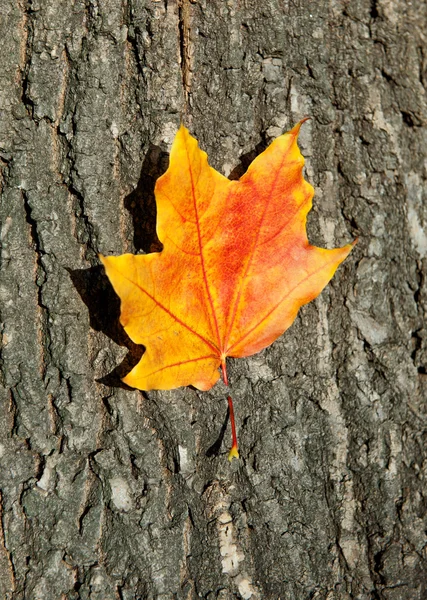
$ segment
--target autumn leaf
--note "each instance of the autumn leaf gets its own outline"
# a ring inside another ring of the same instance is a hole
[[[190,385],[202,390],[209,390],[218,379],[221,364],[226,379],[225,357],[242,357],[254,354],[271,344],[292,324],[300,307],[316,297],[330,280],[338,266],[351,251],[353,244],[330,250],[309,245],[306,233],[306,217],[312,205],[313,187],[302,176],[304,161],[297,144],[301,121],[292,130],[276,139],[249,167],[239,181],[231,181],[209,166],[206,155],[185,127],[181,126],[172,145],[169,169],[156,183],[157,232],[164,249],[159,253],[100,257],[110,280],[121,301],[121,322],[132,341],[147,348],[140,361],[123,380],[128,385],[142,390],[167,389]]]

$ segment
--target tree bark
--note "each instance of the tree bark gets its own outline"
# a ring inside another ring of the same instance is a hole
[[[0,597],[9,600],[253,599],[422,599],[427,597],[426,552],[426,406],[427,216],[425,187],[427,156],[427,6],[424,0],[334,0],[314,2],[307,0],[1,0],[0,152],[2,172],[1,352],[0,485]],[[189,127],[217,170],[236,178],[267,143],[306,115],[312,117],[300,134],[306,177],[317,189],[308,223],[310,242],[328,248],[359,238],[358,245],[319,298],[302,309],[291,330],[258,356],[229,362],[242,459],[228,463],[229,426],[221,439],[227,409],[225,388],[221,383],[205,394],[192,389],[144,393],[126,388],[119,380],[142,355],[118,325],[119,303],[99,265],[97,254],[156,251],[154,182],[167,166],[167,152],[181,120]]]

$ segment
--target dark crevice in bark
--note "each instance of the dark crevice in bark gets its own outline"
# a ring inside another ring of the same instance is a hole
[[[29,0],[21,6],[25,20],[24,26],[26,29],[25,33],[26,39],[24,63],[21,67],[21,77],[22,93],[21,98],[24,105],[30,118],[34,119],[34,102],[30,95],[30,88],[29,73],[31,65],[31,60],[33,51],[34,29],[34,21],[36,13],[31,8],[32,2]]]
[[[37,224],[36,220],[32,216],[32,209],[31,205],[29,201],[28,194],[26,190],[22,190],[22,195],[24,203],[24,207],[26,216],[26,221],[30,227],[32,243],[33,243],[33,248],[37,255],[37,264],[43,271],[43,267],[41,264],[41,258],[45,253],[42,247],[42,244],[38,232]]]
[[[421,127],[423,124],[417,115],[416,115],[412,112],[401,110],[401,114],[403,121],[403,122],[406,126],[410,128]]]
[[[140,105],[140,87],[142,84],[146,85],[146,75],[144,71],[144,59],[143,50],[140,49],[141,45],[140,43],[143,32],[140,25],[132,22],[134,11],[134,6],[132,0],[129,0],[124,10],[124,19],[127,26],[127,40],[129,43],[131,52],[132,53],[138,76],[138,80],[134,88],[134,92],[136,104]],[[150,40],[153,35],[151,28],[151,22],[147,19],[145,25],[147,34]],[[142,49],[144,46],[142,43]]]
[[[88,64],[90,57],[91,38],[96,38],[99,28],[98,4],[89,0],[85,2],[84,6],[86,17],[85,21],[86,29],[86,34],[82,39],[80,59],[76,65],[72,59],[69,51],[65,45],[66,56],[69,64],[68,85],[68,90],[77,89],[71,97],[71,92],[67,91],[62,118],[63,123],[68,118],[71,125],[71,131],[69,135],[63,131],[60,122],[55,130],[62,148],[62,154],[68,163],[65,172],[61,170],[59,174],[63,184],[74,200],[74,213],[77,221],[82,227],[76,227],[76,236],[79,242],[85,248],[84,257],[87,262],[92,265],[98,264],[98,245],[94,227],[86,213],[83,193],[78,188],[77,180],[78,178],[73,141],[78,134],[77,127],[78,118],[77,109],[81,93],[84,79],[79,72],[82,66],[84,67]]]
[[[39,234],[37,222],[33,217],[33,210],[26,190],[21,190],[24,206],[27,224],[29,225],[33,249],[36,256],[35,260],[36,266],[35,281],[37,293],[37,304],[40,310],[39,315],[39,327],[42,355],[40,367],[42,380],[45,379],[50,353],[51,338],[49,322],[49,307],[45,304],[43,296],[43,287],[47,279],[47,274],[43,262],[43,258],[46,254],[44,250],[42,241]]]
[[[427,85],[426,86],[427,66],[427,58],[425,48],[422,46],[418,46],[417,50],[419,57],[419,80],[424,89],[426,89]]]
[[[38,482],[41,478],[46,465],[46,456],[38,453],[37,456],[34,473],[34,477]]]
[[[97,256],[98,252],[98,245],[93,225],[90,220],[85,211],[84,198],[82,194],[78,191],[71,181],[70,181],[67,186],[70,193],[75,199],[77,204],[76,216],[82,225],[83,229],[86,233],[86,236],[80,237],[79,241],[85,246],[85,259],[92,265],[97,264],[98,260]]]
[[[55,402],[55,398],[52,394],[48,394],[48,402],[49,412],[51,420],[51,430],[53,435],[59,438],[60,437],[59,433],[58,433],[61,427],[61,419],[56,406]]]
[[[8,185],[8,181],[10,176],[10,162],[13,156],[9,153],[4,151],[4,149],[0,147],[0,194],[3,194]],[[1,254],[0,259],[1,261]]]
[[[84,525],[83,523],[85,518],[93,507],[90,503],[85,506],[83,510],[79,516],[78,523],[78,530],[79,534],[83,535],[83,529]]]
[[[137,39],[141,32],[139,26],[129,26],[127,35],[127,39],[131,47],[138,73],[138,75],[142,81],[145,81],[145,77],[142,64],[141,59],[139,52],[138,41]],[[137,87],[135,91],[137,91]]]
[[[124,600],[123,591],[123,586],[119,584],[117,584],[116,588],[116,592],[119,600]]]
[[[11,415],[11,419],[10,436],[16,436],[18,432],[18,408],[13,389],[9,389],[9,408],[8,410]]]
[[[24,207],[26,216],[26,220],[30,228],[32,244],[33,244],[33,249],[36,255],[36,264],[37,266],[35,283],[37,287],[37,299],[38,305],[43,311],[47,311],[47,307],[43,304],[42,291],[43,285],[46,280],[46,273],[42,262],[42,258],[45,254],[41,240],[38,231],[37,221],[33,218],[32,213],[33,210],[29,200],[28,194],[25,190],[21,190],[24,203]]]
[[[340,510],[342,510],[342,506],[337,503],[336,493],[334,488],[334,484],[326,467],[323,470],[325,479],[324,486],[324,496],[331,520],[331,524],[334,530],[335,538],[335,545],[338,556],[339,563],[344,575],[351,575],[351,569],[346,558],[340,542],[342,533],[342,528],[340,520]],[[327,465],[329,461],[325,460],[322,460],[322,465]]]
[[[85,0],[84,4],[85,10],[87,17],[86,21],[87,31],[90,33],[96,34],[99,30],[101,24],[101,20],[98,14],[98,0]],[[87,38],[85,38],[87,42]]]
[[[77,171],[74,150],[72,144],[72,140],[77,135],[76,126],[76,103],[72,108],[71,120],[72,130],[72,135],[70,140],[62,130],[60,124],[56,129],[59,142],[62,147],[62,154],[67,159],[68,169],[65,173],[61,170],[59,174],[62,183],[67,189],[69,193],[74,199],[75,204],[74,213],[77,220],[82,226],[76,228],[76,236],[78,240],[85,248],[84,258],[92,265],[98,264],[98,260],[97,256],[98,250],[96,236],[93,225],[90,220],[85,211],[84,198],[82,193],[78,190],[74,181]],[[72,68],[72,62],[69,58],[70,70],[70,79],[78,81],[78,72]]]
[[[370,535],[366,532],[368,562],[371,582],[373,586],[372,593],[372,597],[376,600],[383,600],[382,587],[382,580],[383,576],[381,572],[382,568],[381,561],[381,551],[376,550],[375,543]]]
[[[314,72],[310,65],[309,61],[306,58],[306,65],[309,76],[313,79],[316,79]]]
[[[187,113],[189,108],[189,100],[191,85],[191,70],[190,47],[190,0],[178,0],[178,23],[179,43],[180,61],[181,75],[185,104],[185,113]]]
[[[371,0],[370,11],[370,15],[372,19],[377,19],[380,15],[379,16],[378,5],[378,0]]]
[[[0,543],[4,550],[5,551],[8,564],[10,571],[10,580],[12,588],[11,591],[14,592],[16,587],[16,570],[14,562],[12,553],[9,549],[6,541],[6,537],[5,532],[7,532],[7,528],[5,525],[5,519],[4,496],[2,491],[0,488]]]
[[[394,85],[398,85],[394,78],[388,73],[383,69],[381,69],[380,72],[383,78],[389,83],[393,83]]]

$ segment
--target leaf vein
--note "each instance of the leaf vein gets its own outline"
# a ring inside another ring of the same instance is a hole
[[[264,321],[269,318],[292,293],[305,282],[323,270],[329,267],[336,260],[332,260],[327,263],[323,264],[322,267],[312,272],[304,278],[300,280],[297,284],[282,297],[276,305],[275,305],[250,329],[228,348],[226,352],[228,356],[233,348],[238,345],[254,331],[261,326]]]
[[[213,319],[215,325],[218,343],[218,349],[221,345],[219,331],[219,326],[213,303],[212,297],[210,291],[207,277],[205,264],[204,260],[199,217],[194,183],[193,174],[190,164],[191,164],[187,145],[185,145],[188,162],[188,168],[191,182],[193,202],[195,214],[197,231],[199,250],[202,272],[204,282],[208,299],[211,309]]]
[[[178,362],[163,366],[147,374],[145,374],[145,377],[149,377],[160,372],[173,367],[191,363],[192,362],[196,362],[204,360],[211,358],[218,359],[219,362],[219,357],[215,355],[207,355],[205,356],[190,359],[183,361],[178,361]]]
[[[130,283],[132,284],[149,297],[158,307],[164,311],[173,319],[182,326],[204,342],[209,347],[214,351],[219,352],[219,348],[212,342],[200,334],[192,328],[186,323],[177,317],[174,313],[161,303],[151,294],[140,285],[134,281],[130,279],[120,272],[120,275]]]
[[[246,278],[250,268],[255,254],[255,250],[257,246],[261,231],[268,208],[270,202],[271,194],[275,187],[279,176],[280,171],[285,161],[288,151],[283,154],[280,166],[277,170],[271,187],[271,191],[265,206],[258,225],[256,234],[244,272],[240,280],[239,287],[233,307],[232,314],[225,338],[224,345],[226,347],[232,331],[243,290],[243,284]]]

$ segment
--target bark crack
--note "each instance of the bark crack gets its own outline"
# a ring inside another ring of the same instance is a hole
[[[46,310],[46,306],[43,305],[41,294],[42,286],[46,279],[46,274],[42,262],[42,258],[45,253],[38,232],[37,223],[32,214],[33,211],[29,199],[28,195],[26,190],[21,190],[24,204],[24,208],[26,217],[26,221],[30,228],[30,232],[33,249],[36,255],[36,263],[37,267],[36,276],[36,283],[38,290],[38,306]]]
[[[40,369],[42,377],[44,380],[47,366],[46,355],[49,351],[51,340],[48,324],[48,308],[43,301],[43,286],[47,279],[46,271],[43,262],[43,257],[46,254],[43,248],[43,245],[39,235],[37,223],[33,216],[33,210],[26,190],[21,190],[26,218],[26,221],[29,226],[32,244],[36,256],[35,261],[36,268],[35,273],[35,282],[37,290],[37,304],[39,308],[39,329],[42,352]]]
[[[62,154],[66,161],[68,168],[61,168],[58,161],[57,173],[61,183],[67,190],[74,202],[73,212],[81,227],[77,226],[75,234],[78,241],[84,248],[84,257],[92,266],[98,264],[96,236],[94,227],[85,211],[84,197],[82,192],[77,187],[77,181],[76,152],[73,146],[73,141],[77,135],[76,117],[77,105],[77,99],[74,106],[67,107],[66,88],[66,79],[65,77],[61,114],[63,122],[69,120],[71,127],[71,131],[67,134],[66,130],[63,130],[58,116],[55,131],[56,133],[58,146],[62,146]],[[65,51],[65,57],[68,67],[68,72],[67,77],[72,81],[72,85],[76,83],[79,78],[78,69],[74,67],[73,62],[70,57],[68,51]],[[87,48],[82,49],[82,55],[87,59],[88,53]],[[64,112],[68,109],[70,110],[64,120]],[[58,148],[57,154],[59,157],[60,153]]]
[[[5,535],[4,515],[3,496],[1,489],[0,492],[0,543],[4,550],[7,563],[9,567],[10,577],[11,591],[15,593],[16,587],[16,572],[15,567],[11,553],[7,546]]]
[[[190,19],[190,0],[179,0],[178,5],[178,23],[179,45],[179,53],[181,73],[182,83],[184,95],[184,111],[186,115],[188,113],[191,85],[191,63],[190,40],[190,32],[191,28]]]
[[[29,74],[33,50],[34,30],[33,22],[35,13],[31,10],[29,2],[18,3],[23,16],[22,17],[21,59],[21,65],[20,69],[21,73],[21,82],[22,90],[21,99],[26,109],[29,116],[33,121],[34,117],[34,102],[30,95],[30,89]]]

